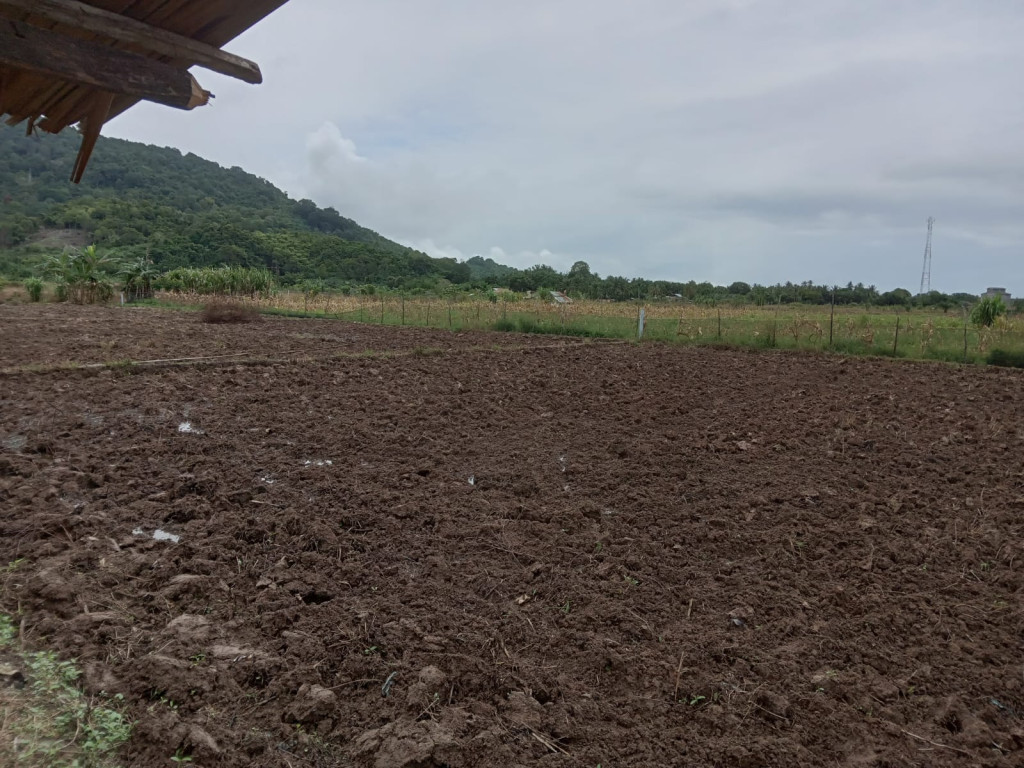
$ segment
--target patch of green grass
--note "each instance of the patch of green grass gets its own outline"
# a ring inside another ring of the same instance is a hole
[[[926,350],[922,356],[923,358],[928,359],[951,363],[970,364],[976,364],[980,362],[984,362],[984,358],[979,358],[976,352],[968,351],[966,359],[962,348],[934,347]]]
[[[1024,351],[1014,351],[1002,349],[992,349],[987,356],[986,362],[990,365],[1006,367],[1024,368]]]
[[[864,341],[857,339],[835,339],[831,345],[830,350],[837,353],[851,355],[866,355],[872,352],[871,348]]]
[[[201,312],[205,304],[197,303],[191,303],[184,301],[171,301],[158,297],[138,299],[124,305],[127,308],[147,307],[178,310],[189,312]]]
[[[328,316],[323,312],[298,310],[296,309],[270,307],[263,307],[259,310],[261,314],[272,316],[298,318],[324,318]]]
[[[556,320],[545,321],[521,316],[518,320],[501,319],[494,322],[491,326],[492,330],[504,332],[516,332],[528,334],[546,334],[568,336],[598,338],[607,338],[613,335],[594,327],[574,322],[564,324]]]
[[[775,349],[778,345],[778,324],[774,321],[764,323],[753,338],[753,346],[765,349]]]
[[[101,703],[87,698],[78,686],[80,672],[74,661],[61,661],[54,652],[28,652],[15,647],[16,633],[12,617],[0,613],[0,653],[5,661],[20,669],[26,681],[24,687],[6,686],[0,690],[0,765],[23,766],[30,768],[116,768],[119,764],[117,754],[130,735],[132,726],[118,709],[122,698],[119,694]]]

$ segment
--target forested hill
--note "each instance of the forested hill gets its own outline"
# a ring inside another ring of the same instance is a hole
[[[320,278],[331,284],[372,283],[408,288],[431,287],[440,279],[463,283],[470,279],[470,267],[453,259],[435,259],[391,241],[328,208],[320,208],[308,200],[295,201],[270,183],[236,167],[231,169],[178,150],[101,137],[81,185],[68,182],[80,140],[74,132],[26,137],[22,130],[0,125],[0,258],[8,267],[29,261],[56,239],[47,235],[74,230],[84,239],[127,259],[148,253],[160,269],[188,266],[240,265],[269,267],[284,283]]]

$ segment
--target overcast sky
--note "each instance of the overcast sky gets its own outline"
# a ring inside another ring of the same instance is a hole
[[[598,273],[680,280],[857,282],[918,290],[928,215],[936,217],[932,287],[977,292],[993,284],[1024,295],[1024,5],[1017,0],[630,0],[293,0],[226,48],[260,62],[266,83],[252,87],[197,69],[197,78],[218,96],[212,105],[188,114],[146,103],[110,123],[105,134],[188,150],[228,166],[237,165],[397,240],[436,255],[487,256],[521,268],[543,261],[563,270],[582,258]]]

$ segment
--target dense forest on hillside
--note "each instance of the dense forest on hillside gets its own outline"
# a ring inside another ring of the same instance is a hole
[[[0,261],[6,272],[19,271],[11,250],[28,257],[47,248],[40,236],[55,230],[81,230],[85,240],[125,260],[148,254],[159,269],[192,266],[238,265],[268,268],[285,283],[306,279],[321,279],[331,284],[370,283],[399,286],[432,285],[440,279],[461,283],[470,280],[469,268],[453,259],[436,259],[393,242],[347,219],[331,208],[321,208],[308,200],[295,201],[266,181],[237,168],[227,169],[189,153],[101,137],[81,186],[66,181],[77,151],[78,137],[72,133],[26,137],[18,130],[0,127],[0,248],[8,252]]]
[[[17,279],[35,274],[39,261],[68,243],[93,244],[116,261],[134,261],[148,257],[160,272],[182,267],[234,266],[267,268],[283,285],[314,281],[339,290],[369,285],[405,291],[480,290],[496,285],[518,291],[560,290],[576,296],[617,301],[663,297],[710,303],[829,303],[834,299],[839,304],[922,305],[948,309],[977,298],[966,294],[947,295],[935,292],[916,298],[904,289],[884,292],[862,284],[833,287],[804,282],[764,286],[735,282],[728,286],[596,275],[583,260],[564,273],[542,264],[521,271],[478,256],[461,263],[451,258],[434,258],[391,241],[328,208],[321,208],[310,200],[293,200],[272,184],[238,168],[225,168],[190,153],[115,139],[100,138],[83,183],[74,186],[67,181],[79,143],[74,133],[25,137],[21,130],[0,126],[0,274]]]

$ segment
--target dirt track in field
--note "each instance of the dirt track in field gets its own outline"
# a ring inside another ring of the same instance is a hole
[[[35,309],[5,307],[0,348],[19,362],[103,359],[74,330],[117,341],[125,357],[174,356],[188,337],[230,349],[284,350],[298,333],[371,341],[374,349],[442,346],[443,355],[330,359],[300,363],[194,369],[28,373],[0,377],[0,562],[25,561],[3,578],[2,607],[24,610],[26,639],[82,659],[89,692],[124,693],[138,722],[127,756],[130,766],[164,765],[181,748],[200,766],[818,766],[1016,766],[1024,760],[1024,407],[1019,372],[660,346],[573,344],[491,352],[437,341],[439,332],[291,320],[232,327],[201,326],[194,315],[133,310],[129,326],[113,310],[46,308],[75,320],[60,334],[32,323],[8,324]],[[177,543],[152,539],[156,529],[181,537]]]
[[[410,352],[416,349],[445,349],[529,343],[551,345],[552,338],[542,341],[519,334],[495,334],[471,331],[454,333],[445,330],[349,323],[334,321],[262,316],[257,323],[226,325],[201,323],[198,313],[143,307],[93,307],[69,305],[0,303],[0,369],[37,365],[111,363],[189,358],[226,359],[232,357],[251,359],[276,358],[327,357],[368,351]]]

